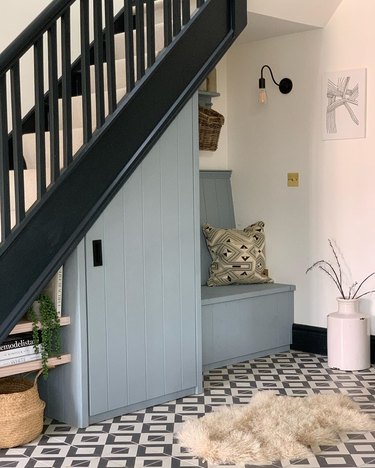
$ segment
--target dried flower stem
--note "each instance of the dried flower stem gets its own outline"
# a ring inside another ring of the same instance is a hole
[[[341,282],[337,273],[332,265],[328,262],[324,260],[319,260],[306,270],[306,273],[317,267],[321,269],[327,274],[329,275],[334,282],[343,298],[345,298],[345,297],[342,286],[342,282]],[[332,272],[333,273],[331,273],[321,265],[323,264],[328,266]]]
[[[353,298],[356,298],[357,295],[362,286],[371,276],[375,275],[375,272],[372,273],[365,278],[360,284],[355,292],[353,296]],[[365,293],[358,297],[361,297],[366,294],[368,293]]]
[[[351,299],[352,297],[351,295],[352,291],[354,288],[358,283],[359,282],[356,282],[352,284],[349,289],[349,293],[348,298]]]
[[[375,290],[372,290],[368,291],[364,293],[359,296],[356,297],[356,299],[358,299],[368,294],[375,292]]]
[[[306,272],[307,273],[315,268],[318,268],[327,274],[332,280],[338,289],[340,293],[342,299],[358,299],[368,294],[375,292],[375,290],[371,290],[364,293],[358,296],[360,290],[366,281],[375,275],[375,272],[373,272],[366,277],[364,279],[359,285],[353,295],[352,293],[354,288],[357,286],[358,282],[354,282],[348,289],[348,294],[346,297],[343,288],[342,272],[341,263],[340,265],[339,257],[331,240],[328,239],[329,244],[334,256],[337,266],[337,271],[331,263],[325,260],[320,260],[316,262],[307,269]]]
[[[329,238],[328,240],[329,244],[332,250],[338,266],[339,272],[339,283],[342,290],[342,271],[341,266],[339,261],[338,256],[331,240]]]
[[[336,279],[333,276],[330,272],[320,265],[319,268],[320,269],[324,271],[324,272],[330,276],[336,285],[339,291],[343,298],[345,298],[344,295],[341,285],[338,280],[336,272],[334,271]],[[330,264],[329,266],[333,269],[333,268]]]

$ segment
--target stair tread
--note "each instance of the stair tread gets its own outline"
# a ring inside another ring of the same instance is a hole
[[[26,212],[37,199],[36,190],[36,169],[31,169],[23,171],[24,179],[25,191],[24,195],[25,205]],[[10,208],[13,216],[11,216],[12,226],[14,225],[15,204],[14,189],[14,171],[10,171],[9,184],[10,182],[10,195],[11,193],[10,202]]]
[[[155,23],[162,23],[164,18],[163,15],[163,8],[164,0],[155,0],[154,4],[155,12]],[[195,12],[197,9],[197,0],[190,0],[190,15],[192,16]]]
[[[125,58],[125,33],[119,33],[114,36],[115,48],[115,59],[121,59]],[[155,50],[162,50],[164,47],[164,23],[159,23],[155,25]],[[135,29],[133,33],[134,43],[134,51],[136,51],[136,33]],[[147,44],[146,33],[145,36],[145,51],[147,48]]]
[[[83,127],[82,102],[82,97],[83,96],[80,95],[72,97],[72,125],[74,129],[81,128]],[[92,126],[93,130],[96,129],[96,93],[91,93],[91,104],[92,122]],[[117,103],[125,96],[126,92],[126,88],[118,88],[116,91]],[[62,99],[59,99],[59,128],[61,129],[63,124],[62,117]],[[104,94],[105,116],[109,115],[108,114],[108,91],[104,90]]]
[[[36,158],[35,153],[36,134],[34,133],[23,134],[23,151],[24,157],[26,164],[27,169],[36,169]],[[72,128],[73,156],[83,144],[83,135],[82,128]],[[50,132],[46,130],[45,134],[46,156],[46,164],[47,168],[49,167],[50,143]],[[63,131],[59,129],[60,156],[60,160],[62,159],[62,155]]]

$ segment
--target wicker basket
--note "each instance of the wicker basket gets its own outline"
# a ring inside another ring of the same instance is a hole
[[[215,110],[207,108],[199,107],[199,149],[201,150],[216,151],[218,146],[218,142],[220,134],[221,128],[223,125],[225,120],[223,116]]]
[[[14,447],[28,443],[40,435],[43,429],[43,416],[45,404],[39,397],[37,386],[37,381],[39,373],[33,382],[24,378],[16,377],[7,377],[0,380],[0,448],[7,448]]]

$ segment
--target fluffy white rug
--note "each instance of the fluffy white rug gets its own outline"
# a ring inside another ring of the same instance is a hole
[[[361,413],[358,406],[346,396],[338,394],[308,396],[303,398],[283,396],[277,396],[271,392],[263,391],[256,394],[248,405],[237,407],[224,407],[197,420],[190,420],[185,423],[179,437],[181,443],[184,447],[189,448],[194,455],[204,459],[211,463],[237,463],[250,462],[254,464],[263,464],[282,459],[306,458],[319,451],[318,445],[335,443],[339,432],[363,430],[375,430],[375,423],[368,414]]]

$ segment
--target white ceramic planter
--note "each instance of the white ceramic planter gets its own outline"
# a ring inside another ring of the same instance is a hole
[[[338,311],[328,315],[327,320],[327,328],[328,362],[329,367],[336,368],[343,370],[358,370],[370,368],[370,321],[368,316],[360,312],[359,307],[360,299],[351,300],[338,298]]]

